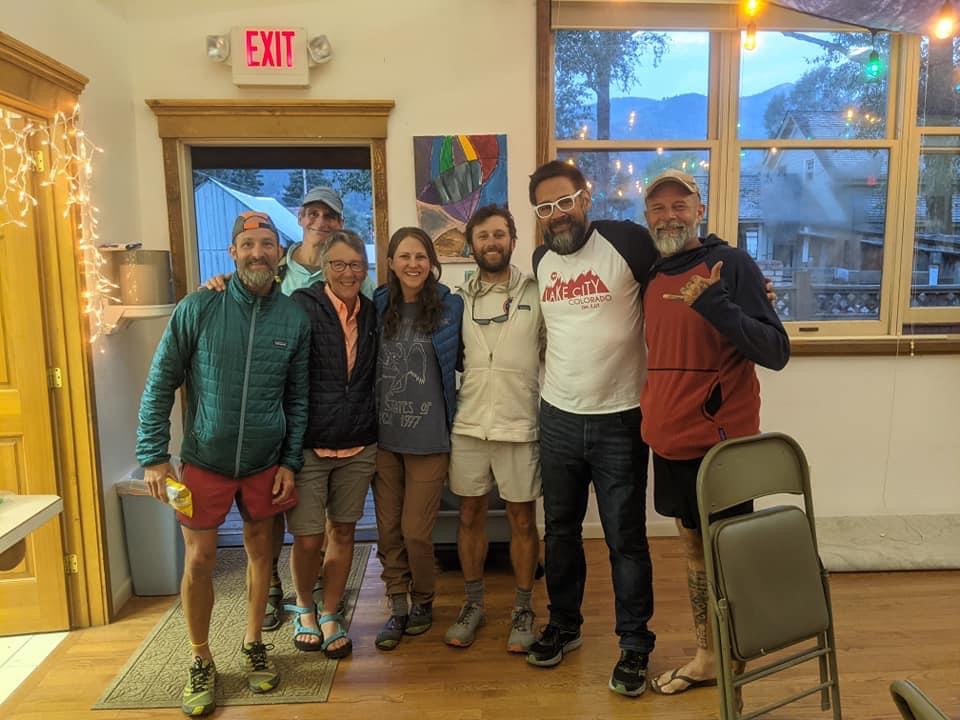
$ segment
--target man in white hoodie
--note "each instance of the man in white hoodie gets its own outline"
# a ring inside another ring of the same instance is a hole
[[[508,209],[491,205],[476,210],[464,231],[479,269],[459,291],[465,303],[462,325],[463,374],[451,439],[449,489],[461,498],[458,535],[458,552],[465,580],[466,598],[456,622],[446,631],[445,643],[464,648],[472,644],[478,627],[484,623],[483,570],[487,547],[486,525],[489,494],[495,485],[504,502],[511,531],[510,554],[517,585],[507,650],[524,654],[535,639],[531,594],[540,551],[535,519],[535,501],[541,494],[538,430],[539,373],[545,337],[536,280],[509,263],[516,243],[516,226]]]

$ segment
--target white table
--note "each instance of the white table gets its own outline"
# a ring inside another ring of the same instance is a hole
[[[55,495],[4,495],[0,508],[0,554],[23,541],[28,534],[40,527],[63,510],[63,499]]]

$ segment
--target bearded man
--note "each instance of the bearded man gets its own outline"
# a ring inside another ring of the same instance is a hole
[[[303,465],[302,441],[307,422],[310,323],[302,310],[281,292],[276,276],[281,254],[278,229],[267,214],[247,211],[235,219],[229,251],[237,267],[224,293],[201,289],[185,297],[175,309],[154,356],[141,400],[136,455],[152,497],[166,503],[166,478],[178,479],[169,459],[170,415],[179,386],[186,384],[186,415],[180,455],[183,461],[180,479],[192,496],[192,514],[177,513],[186,544],[181,596],[190,644],[190,662],[180,707],[189,717],[212,713],[216,704],[216,671],[208,637],[214,598],[212,579],[217,547],[217,531],[236,500],[244,520],[244,545],[247,557],[247,615],[241,651],[248,687],[255,693],[270,692],[281,680],[262,640],[261,629],[271,572],[271,537],[274,517],[297,504],[294,475]]]
[[[643,437],[653,451],[655,510],[675,519],[687,559],[688,589],[693,612],[697,646],[695,657],[683,666],[663,673],[650,683],[654,693],[673,696],[697,687],[716,684],[715,654],[707,621],[707,586],[696,490],[697,475],[702,459],[712,446],[725,439],[753,435],[759,432],[760,391],[755,364],[779,371],[786,365],[791,351],[788,336],[765,294],[761,271],[746,251],[731,247],[715,235],[699,238],[696,230],[705,212],[699,188],[693,176],[671,169],[649,183],[645,198],[645,217],[660,257],[649,275],[644,300],[649,369],[641,399]],[[713,520],[752,511],[751,502],[715,514]]]
[[[547,335],[544,378],[540,407],[540,447],[545,519],[545,564],[550,617],[540,639],[530,647],[527,662],[547,668],[562,662],[563,654],[581,646],[581,607],[587,574],[581,531],[592,482],[611,563],[620,654],[607,684],[612,691],[634,698],[645,690],[648,657],[654,647],[655,635],[647,626],[653,612],[652,570],[645,526],[648,449],[641,437],[640,394],[646,370],[641,291],[657,255],[648,230],[629,221],[587,221],[592,198],[585,178],[575,166],[557,160],[539,167],[530,178],[529,193],[543,241],[532,256]]]

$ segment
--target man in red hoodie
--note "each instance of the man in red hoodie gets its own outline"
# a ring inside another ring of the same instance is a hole
[[[760,401],[756,364],[775,370],[783,369],[789,358],[789,338],[768,299],[761,270],[745,251],[730,246],[715,235],[699,238],[696,231],[705,210],[695,178],[676,170],[668,170],[649,183],[645,200],[645,218],[660,257],[651,270],[643,301],[648,352],[648,375],[641,395],[642,435],[654,453],[655,507],[660,514],[675,518],[687,556],[689,589],[698,647],[695,657],[684,666],[664,673],[652,682],[653,692],[671,696],[699,686],[716,684],[715,659],[707,618],[707,588],[696,492],[696,477],[704,454],[722,439],[758,434]],[[752,511],[750,502],[714,516],[727,516]]]

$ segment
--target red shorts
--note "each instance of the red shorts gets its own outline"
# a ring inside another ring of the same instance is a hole
[[[266,519],[290,509],[297,505],[297,494],[295,489],[290,499],[282,504],[274,504],[272,491],[277,465],[253,475],[237,479],[184,463],[181,473],[181,482],[189,488],[192,496],[193,516],[189,517],[177,512],[178,521],[186,527],[195,530],[215,529],[223,523],[235,499],[239,510],[245,521],[254,521]]]

